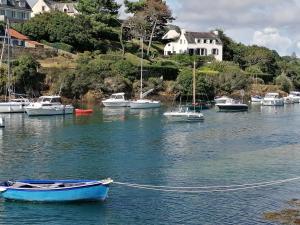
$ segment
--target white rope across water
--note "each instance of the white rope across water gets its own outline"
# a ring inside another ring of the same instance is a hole
[[[188,187],[177,186],[179,187],[173,186],[160,186],[141,184],[130,183],[120,182],[113,182],[116,184],[125,186],[133,188],[149,190],[165,192],[169,192],[190,193],[203,193],[224,192],[229,192],[243,190],[252,189],[270,186],[286,183],[298,180],[300,180],[300,177],[297,177],[293,178],[279,180],[276,180],[267,182],[251,183],[221,186],[206,186],[192,187],[186,186]]]

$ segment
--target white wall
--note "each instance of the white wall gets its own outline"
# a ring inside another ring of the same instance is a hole
[[[33,17],[37,14],[39,14],[45,12],[49,12],[51,10],[48,6],[44,1],[45,0],[38,0],[32,8],[31,18],[32,17]],[[43,12],[43,8],[44,6],[44,10]]]
[[[183,30],[182,30],[180,38],[175,42],[171,42],[167,44],[164,48],[164,55],[168,55],[169,53],[173,54],[188,53],[188,49],[198,49],[196,48],[202,49],[206,49],[207,56],[208,55],[212,55],[213,48],[214,49],[218,49],[218,55],[214,55],[214,56],[216,59],[217,60],[222,61],[223,57],[223,48],[222,44],[217,44],[215,40],[213,40],[213,43],[204,43],[203,39],[199,41],[201,42],[200,43],[192,44],[188,44],[186,39],[184,35],[185,31]]]

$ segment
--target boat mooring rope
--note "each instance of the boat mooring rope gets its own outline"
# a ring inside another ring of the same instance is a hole
[[[276,180],[267,182],[251,183],[241,184],[222,186],[207,186],[191,187],[187,186],[185,187],[181,186],[175,187],[177,186],[160,186],[141,184],[130,183],[120,182],[114,182],[114,184],[116,184],[132,188],[149,190],[165,192],[169,192],[190,193],[203,193],[224,192],[229,192],[243,190],[252,189],[270,186],[277,185],[294,181],[299,180],[300,180],[300,177],[297,177],[293,178],[279,180]]]

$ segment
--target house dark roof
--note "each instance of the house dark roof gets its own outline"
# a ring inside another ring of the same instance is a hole
[[[0,7],[5,7],[17,9],[21,10],[32,11],[31,7],[30,6],[26,0],[7,0],[7,5],[5,4],[0,4]],[[19,3],[19,2],[23,2],[25,5],[25,7],[21,7]]]
[[[57,2],[50,0],[44,0],[44,1],[51,9],[56,10],[63,11],[63,7],[66,5],[68,9],[68,13],[74,13],[78,11],[75,9],[76,3],[61,2]]]
[[[214,39],[218,41],[220,44],[221,42],[221,41],[218,35],[217,35],[212,32],[186,32],[185,35],[186,38],[188,43],[190,44],[194,44],[195,43],[195,39],[201,39],[205,38],[210,39]]]

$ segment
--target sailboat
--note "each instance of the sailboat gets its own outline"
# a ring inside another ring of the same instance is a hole
[[[131,101],[130,102],[129,106],[133,109],[144,109],[155,108],[159,108],[161,105],[160,101],[145,99],[143,98],[145,97],[155,89],[151,89],[144,93],[143,92],[143,52],[143,38],[141,38],[141,46],[142,52],[141,63],[140,82],[140,99]]]
[[[5,96],[8,96],[8,101],[2,102],[0,102],[0,113],[20,113],[25,112],[25,106],[30,105],[30,101],[26,98],[22,98],[24,97],[13,99],[12,96],[13,92],[12,89],[12,80],[11,71],[10,54],[10,50],[11,38],[9,32],[9,22],[8,20],[6,26],[5,31],[5,35],[3,40],[3,44],[1,53],[0,66],[1,68],[6,41],[7,39],[7,77],[6,94]],[[5,98],[6,101],[6,97]]]
[[[204,119],[204,115],[201,113],[196,111],[196,88],[195,69],[195,62],[194,60],[193,73],[193,105],[194,109],[192,111],[188,106],[182,107],[181,105],[177,111],[165,112],[163,115],[167,117],[169,120],[176,121],[201,121]]]

